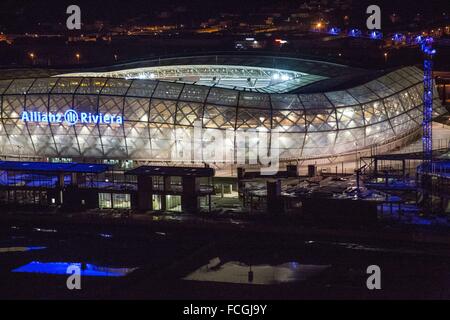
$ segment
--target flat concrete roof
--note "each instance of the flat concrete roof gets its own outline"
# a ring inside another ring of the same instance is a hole
[[[215,172],[214,168],[196,167],[176,167],[154,166],[142,166],[125,172],[125,174],[130,175],[158,176],[183,176],[206,177],[210,177],[214,176]]]

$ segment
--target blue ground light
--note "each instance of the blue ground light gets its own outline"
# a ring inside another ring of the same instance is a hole
[[[63,275],[71,274],[67,272],[67,271],[70,266],[78,266],[81,270],[81,276],[98,277],[123,277],[136,270],[136,268],[113,268],[97,266],[92,264],[70,263],[66,262],[44,262],[34,261],[30,263],[13,270],[11,272],[18,273],[35,273],[40,274]]]

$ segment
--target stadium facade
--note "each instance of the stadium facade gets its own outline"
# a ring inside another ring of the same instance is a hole
[[[277,132],[280,161],[312,161],[341,157],[377,147],[394,148],[396,141],[418,137],[422,122],[423,71],[413,66],[401,68],[387,72],[373,72],[325,62],[301,59],[248,56],[198,56],[147,61],[90,70],[80,70],[65,72],[49,70],[36,76],[36,72],[11,72],[10,79],[4,79],[9,72],[4,72],[0,81],[1,107],[0,136],[0,155],[6,158],[16,157],[32,159],[67,158],[79,161],[128,160],[139,162],[174,162],[179,131],[183,131],[183,139],[193,135],[194,124],[199,122],[205,131],[221,130],[234,133],[225,146],[235,152],[240,135],[251,129]],[[438,116],[447,112],[435,93],[434,115]],[[214,159],[215,164],[220,167],[222,159]],[[202,141],[207,144],[215,141]]]

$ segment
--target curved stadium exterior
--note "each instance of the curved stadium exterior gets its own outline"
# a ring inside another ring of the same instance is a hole
[[[387,73],[373,72],[325,62],[301,59],[257,56],[199,56],[145,61],[84,71],[57,72],[49,70],[40,75],[12,72],[10,79],[0,80],[1,108],[0,137],[0,154],[5,157],[14,156],[33,159],[64,158],[90,160],[123,160],[172,162],[177,146],[177,133],[182,129],[187,136],[192,135],[194,122],[201,123],[204,130],[233,130],[233,137],[226,142],[234,152],[237,138],[248,129],[278,130],[279,154],[282,161],[322,159],[342,157],[358,150],[369,150],[375,146],[393,148],[393,142],[410,137],[417,138],[422,122],[423,71],[416,67],[404,67]],[[448,112],[441,105],[435,92],[434,116]],[[74,121],[63,121],[66,114]],[[111,121],[112,116],[123,121]],[[216,159],[218,166],[222,159]]]

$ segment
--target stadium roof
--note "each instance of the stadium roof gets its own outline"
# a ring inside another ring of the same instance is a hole
[[[54,76],[84,77],[93,78],[144,79],[232,89],[236,90],[266,93],[311,93],[345,89],[372,80],[386,71],[372,71],[324,61],[289,57],[281,57],[258,55],[240,54],[210,55],[200,55],[143,60],[101,67],[78,69],[16,69],[2,70],[0,79],[40,78]]]
[[[309,88],[303,91],[301,90],[315,84],[314,90],[323,91],[320,84],[325,82],[327,88],[337,85],[362,76],[372,78],[374,77],[374,72],[339,64],[316,60],[287,57],[244,55],[202,55],[149,60],[128,63],[63,74],[57,76],[82,77],[93,77],[158,80],[232,89],[236,90],[266,93],[289,93],[310,92]]]

